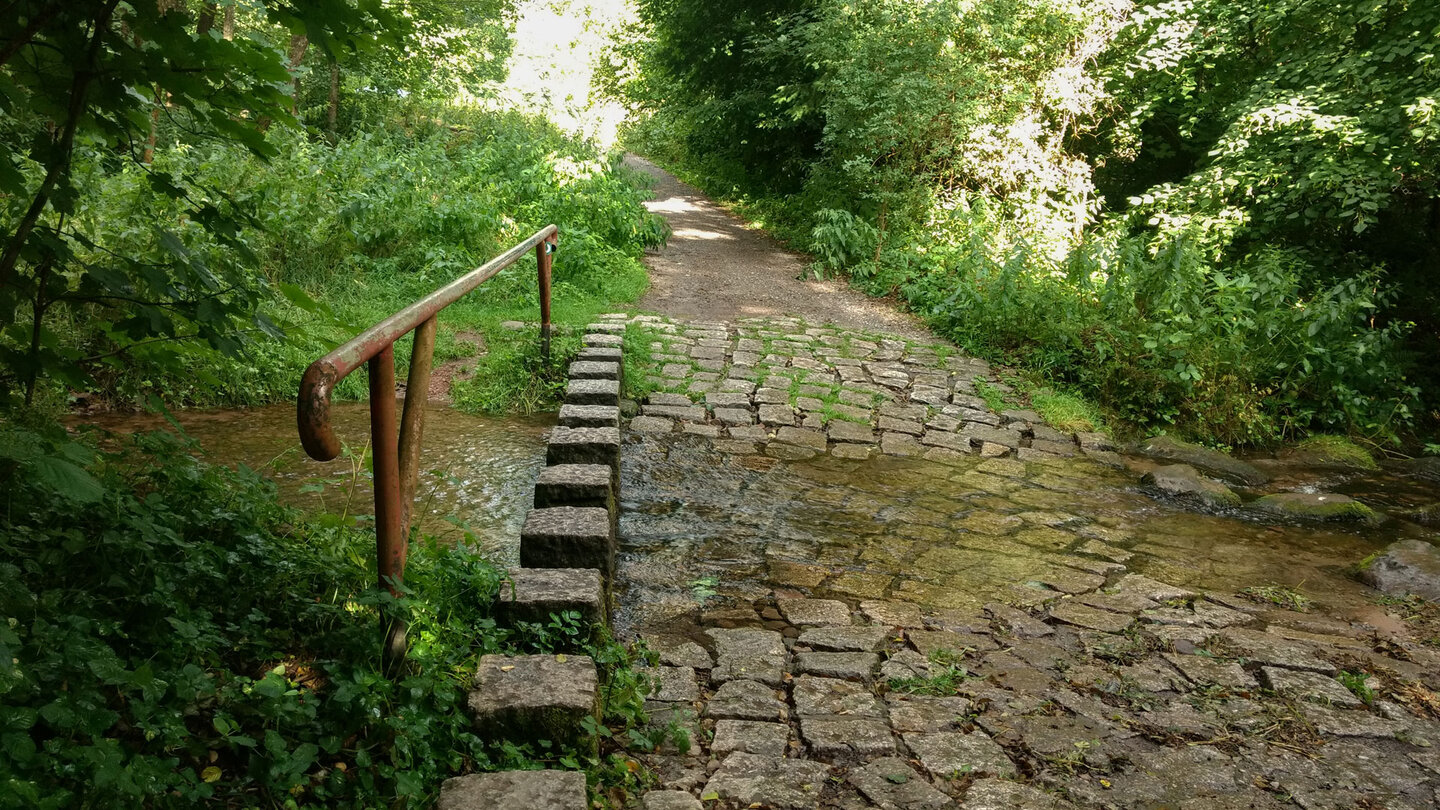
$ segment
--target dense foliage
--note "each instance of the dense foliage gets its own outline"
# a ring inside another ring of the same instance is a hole
[[[1440,122],[1440,7],[1412,0],[1343,4],[1306,0],[1269,3],[1027,0],[732,3],[722,8],[693,0],[641,0],[640,22],[618,37],[608,67],[609,89],[642,115],[631,140],[815,254],[817,273],[842,272],[878,294],[896,292],[968,349],[1044,372],[1103,400],[1122,421],[1141,428],[1179,428],[1220,442],[1260,442],[1321,429],[1393,440],[1414,427],[1440,386],[1417,358],[1434,354],[1440,322],[1431,275],[1440,255]]]
[[[590,753],[560,748],[534,749],[476,736],[460,706],[481,653],[571,650],[578,641],[611,672],[607,710],[618,728],[638,720],[642,694],[627,669],[633,655],[605,639],[588,640],[575,617],[561,617],[551,626],[498,629],[491,613],[505,574],[465,547],[417,546],[407,572],[407,595],[397,601],[376,586],[370,532],[312,524],[276,504],[274,485],[254,472],[206,465],[168,434],[141,436],[101,452],[58,431],[9,428],[0,433],[4,500],[0,525],[0,747],[0,808],[263,806],[272,807],[372,807],[427,803],[445,777],[471,768],[600,766]],[[379,670],[376,627],[382,602],[411,623],[408,673],[392,680]]]

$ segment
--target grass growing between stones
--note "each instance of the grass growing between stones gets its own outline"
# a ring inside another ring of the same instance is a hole
[[[929,673],[926,677],[894,678],[889,680],[890,690],[908,694],[934,696],[952,696],[958,694],[960,686],[965,680],[973,677],[963,663],[964,656],[973,650],[964,649],[958,650],[938,649],[928,655]]]
[[[1262,586],[1252,586],[1241,589],[1237,595],[1256,602],[1272,604],[1293,611],[1303,613],[1309,612],[1313,601],[1298,590],[1285,586],[1273,584]]]

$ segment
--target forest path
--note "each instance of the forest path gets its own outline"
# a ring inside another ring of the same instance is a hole
[[[639,307],[673,317],[702,321],[733,321],[748,317],[796,316],[814,325],[831,324],[842,327],[894,334],[906,338],[929,341],[935,340],[915,316],[901,312],[887,301],[871,298],[839,281],[803,281],[808,262],[765,234],[752,230],[703,194],[644,158],[627,154],[624,165],[655,179],[654,199],[645,203],[648,210],[665,218],[673,232],[665,249],[647,254],[645,260],[651,272],[651,287]]]

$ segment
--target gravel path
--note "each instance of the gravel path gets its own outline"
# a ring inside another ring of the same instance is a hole
[[[643,158],[627,154],[625,165],[655,179],[654,198],[645,207],[665,218],[674,232],[665,248],[646,256],[653,286],[640,303],[641,308],[675,317],[706,321],[734,321],[744,317],[794,316],[816,325],[829,324],[849,328],[886,332],[917,340],[934,340],[917,318],[836,281],[802,281],[808,262],[766,235],[750,229],[701,193]]]

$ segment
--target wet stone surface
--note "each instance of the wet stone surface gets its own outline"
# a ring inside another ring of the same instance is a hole
[[[1004,385],[985,365],[932,346],[779,320],[697,325],[655,320],[656,376],[668,381],[643,409],[678,426],[664,433],[624,432],[615,605],[618,634],[645,637],[669,666],[692,667],[699,730],[691,752],[647,762],[657,772],[690,774],[679,787],[708,807],[883,808],[1418,808],[1435,806],[1440,785],[1440,652],[1376,604],[1376,594],[1347,574],[1353,562],[1382,549],[1404,529],[1288,523],[1156,495],[1139,480],[1159,463],[1122,458],[1104,436],[1061,434],[1021,407],[989,410],[976,384]],[[1314,600],[1307,613],[1239,596],[1241,589],[1272,584],[1299,587]],[[683,432],[686,422],[715,428],[709,436]],[[754,424],[725,413],[726,407],[754,414]]]

